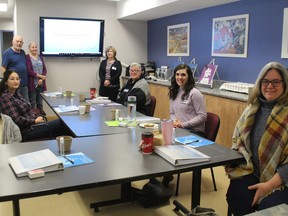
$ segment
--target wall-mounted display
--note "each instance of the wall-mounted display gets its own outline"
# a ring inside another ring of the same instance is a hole
[[[248,34],[249,15],[245,14],[243,15],[231,16],[227,17],[215,18],[213,19],[212,36],[212,56],[231,57],[247,58]]]
[[[288,58],[288,8],[284,8],[283,25],[282,41],[282,45],[281,58]]]
[[[88,19],[73,18],[45,17],[40,17],[39,20],[40,28],[39,26],[40,38],[40,51],[43,56],[72,57],[99,57],[103,56],[104,27],[104,20]]]
[[[169,26],[167,28],[167,56],[189,56],[189,52],[190,28],[190,23],[183,23],[185,24],[181,24]]]

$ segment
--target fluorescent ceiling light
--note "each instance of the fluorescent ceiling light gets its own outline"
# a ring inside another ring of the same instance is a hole
[[[6,3],[0,3],[0,11],[4,12],[7,11],[8,7],[8,4]]]

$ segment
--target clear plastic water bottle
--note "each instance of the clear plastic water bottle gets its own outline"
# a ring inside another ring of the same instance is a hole
[[[65,150],[64,147],[65,149],[64,144],[64,137],[60,137],[60,155],[63,156],[65,155]]]
[[[127,125],[130,129],[131,128],[136,126],[136,103],[137,101],[136,96],[128,96],[127,103]]]

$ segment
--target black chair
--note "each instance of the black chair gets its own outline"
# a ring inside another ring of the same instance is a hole
[[[205,138],[212,141],[215,141],[217,136],[220,125],[220,119],[218,115],[214,113],[208,112],[207,113],[207,119],[205,123]],[[176,190],[175,195],[178,196],[180,179],[180,175],[179,173],[177,177]],[[217,191],[217,189],[214,174],[212,166],[211,169],[210,167],[213,182],[214,190]]]
[[[149,116],[153,117],[154,115],[155,110],[156,106],[156,97],[151,95],[151,99],[150,108],[148,115]]]

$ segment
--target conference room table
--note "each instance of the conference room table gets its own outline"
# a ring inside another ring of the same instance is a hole
[[[43,99],[47,104],[55,113],[64,124],[70,130],[74,137],[80,137],[95,136],[111,134],[128,133],[129,131],[127,127],[111,127],[106,124],[105,121],[112,121],[112,116],[111,109],[120,109],[120,116],[127,116],[126,108],[122,105],[118,105],[114,103],[108,104],[91,104],[91,111],[81,116],[78,111],[63,113],[57,113],[54,109],[62,105],[69,106],[72,104],[78,106],[84,102],[79,102],[79,94],[86,94],[84,93],[74,92],[72,97],[60,96],[54,97],[46,96],[42,94]],[[139,113],[138,113],[138,115],[145,116]],[[90,96],[86,92],[87,97]]]
[[[101,136],[95,136],[79,138],[74,138],[72,144],[71,153],[83,152],[87,156],[95,161],[95,163],[67,168],[62,171],[58,171],[46,173],[45,177],[31,180],[27,177],[23,177],[17,178],[8,163],[8,158],[26,153],[48,148],[58,156],[58,148],[56,140],[33,142],[5,145],[0,145],[0,166],[2,179],[0,177],[0,202],[9,201],[13,201],[13,206],[14,216],[20,216],[20,200],[23,199],[54,194],[61,194],[67,192],[118,184],[129,184],[133,181],[142,180],[172,174],[193,171],[191,203],[192,207],[200,204],[201,170],[212,166],[219,166],[227,164],[242,162],[243,158],[240,154],[223,146],[216,144],[201,147],[197,149],[211,157],[210,161],[180,166],[174,166],[161,157],[154,153],[148,155],[142,154],[138,147],[141,140],[141,134],[143,130],[138,128],[128,129],[129,133],[116,134]],[[187,131],[180,129],[176,129],[176,137],[180,136],[187,135]],[[91,205],[94,209],[99,207],[96,202],[95,206]],[[121,196],[128,196],[122,193]],[[127,197],[122,200],[127,201]]]

